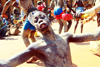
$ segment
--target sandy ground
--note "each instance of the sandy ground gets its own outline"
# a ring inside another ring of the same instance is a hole
[[[100,67],[100,57],[93,54],[94,53],[90,51],[90,42],[85,42],[83,43],[70,43],[71,53],[73,65],[73,67]],[[26,48],[21,37],[21,33],[17,36],[10,36],[3,38],[5,39],[0,39],[0,59],[7,59],[16,54],[17,53],[21,52],[22,51]],[[97,23],[96,21],[93,21],[89,22],[85,24],[84,25],[83,33],[88,33],[94,31],[97,27]],[[16,67],[45,67],[41,61],[38,61],[34,63],[28,63],[30,64],[24,63]],[[56,34],[57,33],[58,35],[58,23],[53,23],[52,26]],[[69,31],[69,32],[73,33],[74,31],[74,27],[76,22],[73,22],[73,23]],[[76,29],[76,34],[79,34],[80,32],[80,25],[79,23],[77,30]],[[39,37],[35,39],[39,40],[41,38]],[[40,34],[39,31],[38,34]],[[21,30],[22,32],[22,29]]]

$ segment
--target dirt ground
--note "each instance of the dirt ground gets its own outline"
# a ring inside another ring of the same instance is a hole
[[[93,54],[94,53],[90,51],[90,42],[85,42],[83,43],[70,43],[71,55],[72,57],[73,67],[100,67],[100,57]],[[7,59],[16,54],[17,53],[21,52],[22,51],[26,48],[21,37],[21,33],[17,36],[10,36],[3,38],[5,39],[0,39],[0,59]],[[85,24],[84,23],[83,33],[88,33],[94,31],[97,27],[97,22],[95,21],[91,21],[89,22]],[[40,61],[38,61],[34,63],[24,63],[16,67],[45,67],[43,63]],[[53,23],[52,26],[56,34],[57,33],[58,35],[58,23]],[[69,31],[67,31],[73,33],[74,31],[74,27],[76,22],[74,20],[73,23]],[[77,30],[76,29],[76,34],[79,34],[80,32],[80,25],[79,23]],[[41,39],[41,37],[36,37],[37,40]],[[40,35],[41,35],[39,32],[37,33]],[[21,31],[22,33],[22,29],[20,29]]]

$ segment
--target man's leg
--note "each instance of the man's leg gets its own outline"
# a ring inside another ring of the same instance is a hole
[[[10,5],[12,5],[12,3],[13,3],[17,0],[8,0],[5,4],[2,11],[2,17],[7,18],[9,17],[6,15],[6,12]]]
[[[22,35],[22,37],[26,47],[29,46],[30,42],[29,41],[29,35],[33,30],[35,32],[36,29],[35,28],[33,25],[31,25],[29,21],[26,21],[23,28],[24,29]],[[31,36],[33,37],[33,41],[35,42],[34,36],[34,32]],[[32,39],[32,38],[31,37],[31,39]]]
[[[22,36],[24,42],[26,47],[28,47],[30,45],[29,38],[30,37],[30,40],[31,38],[32,42],[35,42],[36,41],[34,35],[35,31],[28,29],[26,30],[24,30]],[[34,56],[25,62],[30,63],[37,61],[38,59],[38,58]],[[29,36],[29,35],[30,35],[31,36]]]
[[[63,21],[64,28],[64,32],[67,32],[67,22],[65,20],[61,19],[62,23]]]
[[[81,22],[81,34],[83,31],[83,24]]]
[[[72,20],[70,20],[68,21],[68,25],[67,32],[69,30],[72,24]]]
[[[85,19],[81,19],[81,34],[83,31],[83,20]]]
[[[30,36],[30,38],[32,42],[36,42],[36,40],[34,36],[36,31],[31,31]]]
[[[25,46],[28,47],[30,43],[29,40],[29,38],[28,37],[31,31],[30,29],[26,29],[28,30],[23,30],[22,36]]]
[[[58,21],[59,25],[59,34],[61,34],[63,26],[63,22],[59,19]]]
[[[77,25],[78,27],[79,19],[76,23],[74,31],[75,34],[76,31]]]
[[[31,25],[29,21],[26,21],[24,26],[24,30],[22,36],[24,42],[26,47],[28,47],[30,43],[29,40],[29,38],[33,41],[31,42],[35,42],[36,41],[34,35],[36,31],[35,27],[32,25]],[[33,56],[33,57],[26,61],[27,63],[31,63],[37,61],[38,59],[38,58]],[[29,35],[30,35],[31,36],[29,36]]]
[[[30,38],[32,42],[36,42],[35,35],[36,30],[35,32],[35,30],[31,30],[30,37]],[[28,60],[27,63],[31,63],[36,61],[39,60],[36,56],[34,56]]]
[[[34,36],[34,35],[36,31],[30,30],[29,32],[31,32],[27,34],[29,35],[30,34],[29,38],[30,38],[32,42],[36,42],[36,40]],[[38,58],[34,56],[30,58],[30,59],[25,62],[30,63],[37,61],[38,59]],[[30,43],[28,38],[25,37],[23,38],[25,38],[24,41],[24,42],[27,48],[27,44],[29,47],[29,43]],[[29,31],[25,31],[27,32]],[[25,42],[26,41],[28,42]]]

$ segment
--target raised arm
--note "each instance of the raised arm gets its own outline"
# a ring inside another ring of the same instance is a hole
[[[100,40],[100,27],[96,29],[93,33],[89,33],[79,34],[75,34],[69,37],[69,41],[72,42],[82,42],[91,41]]]
[[[96,15],[97,13],[100,9],[100,1],[99,3],[90,9],[87,10],[81,13],[88,15],[88,17],[90,17]]]

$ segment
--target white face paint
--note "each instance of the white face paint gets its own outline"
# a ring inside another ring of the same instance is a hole
[[[49,20],[45,13],[44,13],[40,11],[36,11],[38,10],[31,12],[30,12],[28,16],[28,19],[32,25],[36,25],[34,24],[39,23],[39,19],[40,21],[41,19],[45,21],[48,21],[49,23]]]
[[[40,32],[47,30],[44,28],[48,28],[50,22],[48,18],[45,13],[44,13],[40,11],[34,11],[30,13],[29,12],[28,19],[32,25],[36,27],[37,30],[42,31]]]

